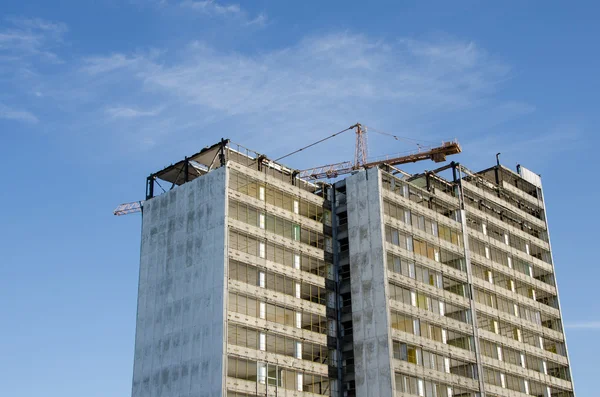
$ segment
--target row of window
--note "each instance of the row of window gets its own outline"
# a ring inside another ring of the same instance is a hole
[[[324,260],[316,258],[265,240],[236,231],[230,229],[228,243],[229,248],[236,250],[280,264],[304,271],[323,277],[325,277],[328,265]]]
[[[537,310],[518,304],[507,299],[490,292],[485,291],[475,288],[475,301],[513,316],[521,318],[538,325],[560,332],[562,332],[562,327],[559,318],[542,318],[542,314]]]
[[[387,265],[389,271],[414,279],[422,283],[436,287],[453,293],[463,297],[469,297],[469,290],[466,284],[448,277],[440,272],[433,270],[407,259],[400,257],[388,252],[387,255]]]
[[[492,224],[488,224],[480,219],[471,215],[467,215],[467,220],[469,227],[474,229],[495,240],[503,243],[508,246],[515,248],[527,254],[537,258],[547,263],[551,264],[551,258],[549,252],[522,238],[508,232]]]
[[[265,385],[271,390],[280,388],[291,390],[308,392],[316,394],[329,396],[331,395],[330,382],[328,378],[324,376],[294,369],[284,367],[274,364],[262,362],[257,362],[230,356],[227,363],[227,376],[233,378],[241,379]]]
[[[393,193],[406,198],[426,208],[436,212],[439,214],[454,220],[459,221],[459,216],[458,207],[454,208],[451,207],[443,201],[433,195],[426,192],[386,172],[382,172],[382,188]]]
[[[517,327],[513,325],[492,317],[479,311],[477,314],[479,328],[489,331],[509,339],[512,339],[559,355],[566,356],[566,350],[563,343],[550,339],[531,331]]]
[[[477,393],[459,386],[446,384],[402,374],[396,373],[395,378],[396,391],[416,396],[425,397],[476,397]]]
[[[472,252],[488,259],[498,264],[508,267],[528,276],[554,286],[554,278],[552,274],[529,263],[518,258],[510,256],[505,252],[494,247],[491,247],[475,238],[469,237],[469,247]]]
[[[521,351],[516,350],[507,346],[503,346],[491,341],[480,339],[480,345],[481,353],[486,356],[497,360],[505,362],[558,378],[565,380],[570,381],[570,375],[568,367],[557,363],[545,361],[546,360]]]
[[[408,362],[428,369],[432,369],[437,371],[456,375],[476,380],[477,376],[475,364],[440,355],[436,353],[424,350],[419,347],[396,341],[393,341],[393,358]]]
[[[329,352],[327,347],[321,345],[298,340],[293,338],[251,328],[244,327],[239,325],[228,324],[228,344],[250,348],[251,349],[273,353],[324,364],[328,362]]]
[[[471,324],[471,317],[468,309],[431,297],[419,291],[415,291],[390,283],[389,284],[389,298],[408,305],[414,306],[420,309],[433,312],[441,316],[445,316],[467,323]]]
[[[522,282],[518,280],[514,280],[508,276],[489,269],[476,263],[472,263],[472,270],[473,276],[516,293],[522,296],[554,308],[558,308],[558,301],[556,296],[543,291],[539,292],[528,284]]]
[[[270,185],[234,170],[231,170],[229,176],[229,186],[231,189],[254,198],[283,209],[331,226],[331,213],[321,205],[318,205],[310,201],[305,200],[300,197],[286,193]]]
[[[263,269],[259,269],[254,266],[230,259],[229,264],[229,278],[248,284],[253,285],[270,290],[292,296],[312,302],[324,305],[326,303],[327,295],[326,289],[304,282],[298,281],[286,276]]]
[[[412,226],[412,227],[426,232],[434,236],[456,245],[462,246],[462,235],[461,231],[449,227],[443,224],[439,224],[435,221],[423,215],[412,212],[408,209],[397,203],[384,200],[384,213],[407,224]]]
[[[484,370],[484,380],[486,384],[490,384],[522,393],[537,396],[554,396],[558,395],[563,396],[572,396],[573,394],[569,392],[559,392],[557,389],[558,394],[554,393],[551,387],[535,381],[533,380],[528,380],[521,377],[510,374],[506,374],[496,370],[486,367]]]
[[[392,328],[418,336],[471,351],[474,351],[474,346],[473,337],[469,335],[454,331],[448,330],[420,319],[412,317],[408,315],[396,312],[391,312],[390,315]]]
[[[507,213],[504,207],[500,207],[493,203],[486,202],[470,192],[465,195],[465,204],[470,207],[481,211],[488,215],[493,217],[511,226],[521,230],[537,238],[547,242],[548,241],[546,232],[528,224],[529,223],[523,220],[518,216],[512,213]]]
[[[229,293],[228,311],[234,312],[266,320],[272,322],[288,326],[323,334],[327,334],[327,321],[325,317],[313,313],[297,311],[283,306],[261,301],[258,299],[234,293]]]
[[[304,243],[320,249],[325,249],[332,252],[331,237],[325,237],[323,233],[309,229],[289,220],[281,218],[272,214],[266,213],[262,210],[253,207],[245,203],[229,200],[229,218],[234,219],[265,230],[280,236]]]
[[[465,272],[466,270],[464,259],[462,256],[450,251],[441,248],[433,243],[422,240],[397,229],[389,225],[385,225],[386,242],[387,242],[434,261],[442,263],[461,271]]]

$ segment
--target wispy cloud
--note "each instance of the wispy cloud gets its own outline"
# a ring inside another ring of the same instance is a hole
[[[29,111],[21,109],[15,109],[0,103],[0,119],[19,121],[29,123],[38,123],[38,118],[34,114]]]
[[[225,18],[229,18],[238,21],[243,26],[255,26],[262,27],[266,26],[268,19],[266,12],[261,12],[255,16],[252,16],[250,12],[243,8],[238,3],[226,3],[213,0],[184,0],[179,3],[179,7],[199,13],[203,15]]]
[[[589,321],[585,322],[569,323],[565,324],[565,328],[572,329],[587,329],[600,330],[600,321]]]
[[[0,55],[12,60],[17,61],[35,56],[44,60],[54,62],[61,62],[60,56],[53,50],[63,42],[63,36],[69,30],[65,24],[34,18],[27,18],[9,17],[5,19],[9,25],[0,30]]]
[[[228,15],[226,14],[234,15],[239,15],[242,11],[239,4],[222,4],[216,1],[212,0],[195,1],[193,0],[186,0],[180,3],[181,7],[189,8],[193,10],[200,11],[209,14]]]
[[[132,66],[134,66],[138,63],[143,62],[147,59],[153,58],[148,56],[128,55],[115,53],[108,56],[91,57],[83,59],[83,63],[81,70],[90,75],[94,75],[107,73]]]
[[[262,12],[261,12],[254,18],[250,20],[245,23],[246,26],[251,26],[253,25],[263,27],[268,23],[268,17],[266,13]]]
[[[158,115],[163,110],[160,108],[149,110],[142,110],[134,108],[128,107],[110,107],[105,110],[107,115],[111,118],[116,119],[127,119],[143,117],[149,117]]]
[[[533,110],[529,105],[517,102],[495,102],[492,97],[498,86],[509,77],[510,68],[473,43],[456,40],[420,41],[413,39],[382,40],[363,35],[342,32],[308,37],[291,46],[254,55],[219,49],[199,40],[177,49],[158,49],[146,52],[99,54],[81,61],[75,74],[68,76],[71,92],[63,98],[85,96],[86,103],[93,104],[114,122],[136,118],[136,132],[124,125],[129,135],[136,134],[136,138],[158,143],[170,133],[183,134],[209,124],[218,125],[220,129],[238,131],[239,139],[258,134],[264,138],[265,150],[283,150],[300,132],[307,141],[349,122],[368,121],[409,136],[451,136],[444,124],[449,116],[500,108],[502,113],[516,117]],[[371,142],[372,155],[380,154],[387,146]],[[127,108],[113,105],[120,95],[126,95],[128,104]],[[99,93],[110,93],[108,98]]]
[[[28,89],[28,93],[42,92],[44,100],[69,113],[73,131],[91,130],[89,123],[110,122],[115,139],[147,143],[144,148],[167,141],[172,134],[197,140],[197,130],[208,127],[241,142],[249,140],[266,152],[275,153],[297,146],[298,135],[307,141],[358,121],[406,136],[445,138],[456,136],[448,127],[449,121],[482,114],[497,109],[507,117],[519,117],[533,110],[527,103],[495,99],[495,91],[510,75],[510,67],[472,42],[454,39],[422,40],[411,38],[382,39],[348,32],[334,32],[323,35],[310,35],[289,46],[253,53],[234,51],[201,40],[168,48],[102,53],[75,59],[50,78],[39,77]],[[269,22],[265,13],[250,19],[244,9],[232,3],[209,1],[186,1],[187,7],[216,16],[236,18],[253,25],[264,25]],[[23,19],[12,25],[23,31],[53,32],[61,39],[68,29],[59,23]],[[369,144],[372,156],[388,152],[388,143],[378,143],[377,136],[371,136]],[[351,144],[347,150],[336,150],[331,161],[343,160],[352,155]],[[183,6],[181,2],[165,2],[166,6]],[[315,148],[315,156],[325,149]],[[134,119],[136,128],[130,128]]]
[[[37,123],[39,118],[30,111],[23,109],[18,103],[23,103],[26,99],[22,97],[23,92],[27,92],[26,96],[31,96],[35,92],[39,92],[37,85],[43,73],[43,69],[65,63],[59,54],[59,50],[64,44],[64,37],[68,31],[66,24],[35,18],[26,18],[11,16],[0,20],[0,93],[2,102],[0,106],[0,118],[30,123]]]

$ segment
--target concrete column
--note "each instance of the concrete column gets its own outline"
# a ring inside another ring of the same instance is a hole
[[[392,346],[390,328],[388,298],[387,268],[385,264],[384,229],[379,169],[373,168],[353,175],[346,179],[347,193],[350,270],[352,298],[353,338],[354,347],[356,394],[360,396],[375,396],[382,397],[393,396],[395,392],[394,374],[392,363]]]

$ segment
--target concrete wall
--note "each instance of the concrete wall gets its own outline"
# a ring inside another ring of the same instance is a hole
[[[143,211],[142,237],[132,397],[196,397],[224,395],[226,347],[226,260],[226,168],[223,167],[146,202]]]
[[[352,301],[353,336],[355,367],[356,394],[361,397],[374,396],[386,397],[394,395],[395,388],[392,363],[392,345],[389,324],[387,270],[385,262],[383,213],[379,169],[373,168],[366,171],[357,173],[346,180],[351,285]]]

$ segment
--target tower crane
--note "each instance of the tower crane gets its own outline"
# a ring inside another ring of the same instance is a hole
[[[446,160],[446,156],[460,153],[462,150],[457,140],[442,142],[441,146],[433,147],[425,147],[418,145],[418,150],[405,155],[389,155],[367,161],[367,142],[366,138],[367,128],[358,123],[348,128],[355,129],[356,135],[356,144],[354,161],[349,161],[310,168],[299,172],[299,177],[303,179],[314,180],[330,178],[334,178],[340,175],[347,174],[362,168],[370,168],[386,164],[392,166],[424,160],[430,159],[436,162],[441,162]],[[397,136],[381,132],[383,134],[399,139]]]

